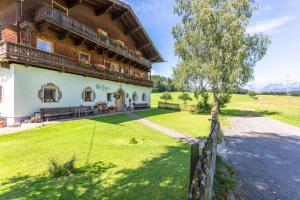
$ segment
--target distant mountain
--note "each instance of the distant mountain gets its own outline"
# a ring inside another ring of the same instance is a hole
[[[287,84],[289,85],[281,83],[270,84],[264,87],[259,91],[262,92],[287,92],[285,91],[291,92],[300,91],[300,82],[295,82],[291,83]]]

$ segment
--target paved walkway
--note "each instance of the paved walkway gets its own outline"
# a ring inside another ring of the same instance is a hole
[[[205,140],[196,139],[192,137],[188,136],[184,133],[179,132],[169,128],[163,126],[146,119],[139,116],[133,113],[127,113],[127,115],[136,120],[140,123],[151,128],[156,130],[162,133],[167,135],[185,142],[191,144],[196,143],[200,143],[200,146],[203,146],[205,141]]]
[[[300,200],[300,128],[296,127],[271,119],[260,117],[236,117],[228,119],[232,122],[232,128],[224,128],[225,144],[220,149],[221,154],[231,163],[238,168],[239,174],[243,180],[246,188],[242,199],[261,200]]]

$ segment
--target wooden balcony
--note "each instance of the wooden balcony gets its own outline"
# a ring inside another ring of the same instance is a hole
[[[47,52],[31,47],[15,43],[7,42],[0,42],[0,62],[8,62],[19,63],[58,71],[63,72],[86,76],[91,77],[108,80],[130,84],[132,84],[147,87],[152,87],[154,82],[147,80],[141,80],[132,75],[101,69],[93,65],[86,67],[81,66],[77,60],[56,54]]]
[[[76,35],[99,45],[115,53],[130,59],[150,69],[152,63],[148,60],[142,57],[135,54],[134,52],[115,44],[113,44],[109,38],[103,38],[99,37],[96,31],[86,25],[75,19],[70,16],[68,16],[60,11],[47,5],[44,5],[37,10],[35,16],[35,21],[38,23],[49,22],[47,23],[53,24]]]

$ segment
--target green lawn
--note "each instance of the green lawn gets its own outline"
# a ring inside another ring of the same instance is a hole
[[[267,95],[259,95],[257,100],[251,98],[247,95],[233,95],[231,101],[226,108],[222,110],[222,114],[224,117],[228,116],[232,116],[255,115],[266,116],[284,122],[300,127],[300,97],[283,96]],[[158,101],[162,101],[158,97],[162,94],[157,93],[153,93],[151,97],[152,101],[152,107],[157,107]],[[175,91],[172,95],[173,99],[168,102],[173,103],[182,103],[178,98],[179,93]],[[196,100],[194,99],[187,104],[196,104]],[[193,98],[193,93],[189,95]],[[209,100],[212,100],[211,95]]]
[[[140,199],[185,199],[187,194],[189,174],[189,145],[184,144],[131,120],[125,115],[116,115],[118,116],[103,117],[92,120],[78,120],[51,125],[15,134],[0,136],[0,199],[6,200],[11,199],[113,199],[119,200]],[[70,178],[53,179],[49,177],[47,170],[51,158],[57,158],[61,163],[68,160],[75,154],[77,158],[76,166],[79,172]],[[131,146],[128,141],[134,136],[139,143]]]
[[[210,123],[209,121],[210,115],[203,115],[195,114],[188,112],[183,112],[175,111],[164,109],[151,109],[153,110],[149,110],[135,113],[138,115],[146,118],[154,122],[159,124],[173,129],[177,131],[182,132],[193,137],[200,138],[205,138],[208,136],[210,128]]]

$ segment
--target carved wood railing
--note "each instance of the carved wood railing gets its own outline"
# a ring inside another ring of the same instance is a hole
[[[97,32],[93,29],[88,26],[69,16],[56,9],[51,7],[47,5],[43,5],[43,6],[37,9],[35,16],[35,21],[38,22],[46,21],[69,31],[91,41],[92,42],[104,47],[118,54],[128,58],[138,63],[146,66],[150,68],[151,66],[151,62],[143,57],[137,55],[133,52],[125,48],[123,48],[118,45],[113,44],[109,38],[106,39],[98,36]]]
[[[139,80],[135,76],[127,74],[117,72],[113,71],[102,70],[93,65],[86,67],[81,66],[77,60],[71,58],[56,54],[47,52],[31,47],[20,44],[9,42],[0,42],[0,61],[22,63],[22,64],[31,65],[54,70],[87,76],[97,78],[109,80],[131,84],[149,87],[153,87],[153,82],[148,80]]]

